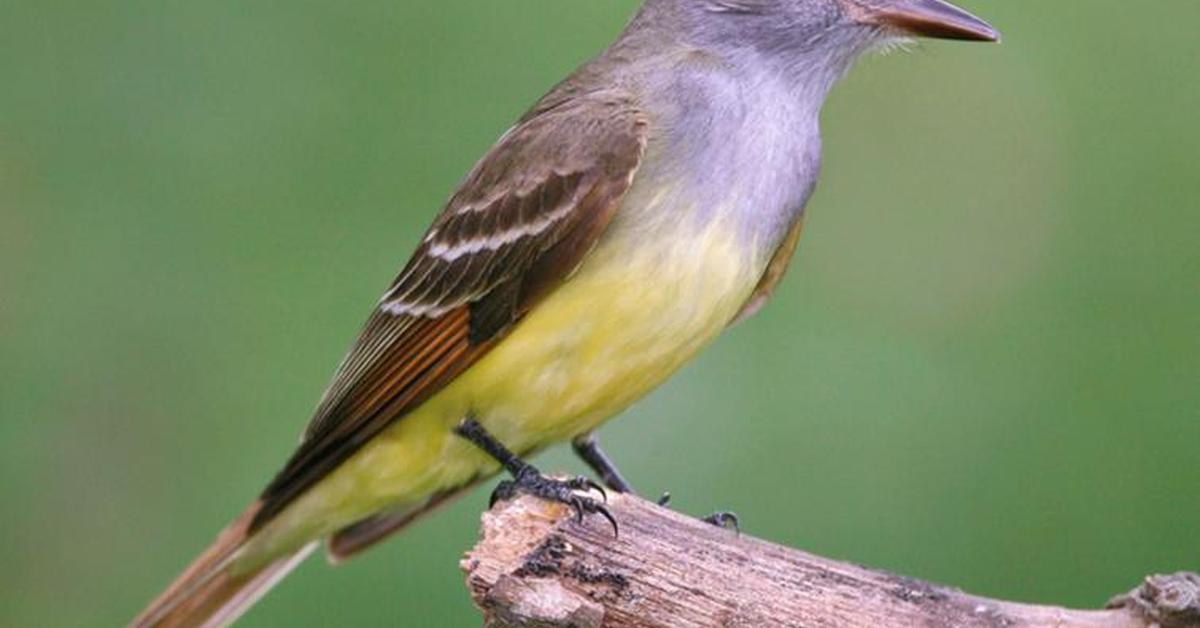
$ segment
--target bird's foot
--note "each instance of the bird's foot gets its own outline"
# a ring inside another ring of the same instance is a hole
[[[740,535],[740,522],[738,517],[735,513],[728,511],[718,511],[700,519],[701,521],[725,529],[731,529]],[[671,496],[670,492],[664,492],[656,502],[660,507],[669,507],[671,500]]]
[[[544,500],[568,505],[574,510],[577,522],[582,523],[586,514],[600,514],[612,525],[615,535],[619,534],[618,524],[613,515],[601,501],[579,493],[584,492],[598,492],[607,502],[607,493],[599,484],[585,477],[578,477],[566,479],[556,479],[545,476],[534,467],[526,465],[515,475],[514,479],[500,482],[492,494],[489,507],[499,501],[508,501],[521,494],[530,495]]]
[[[738,517],[735,513],[728,511],[717,511],[703,518],[702,521],[721,528],[727,529],[731,529],[740,535],[740,522]]]

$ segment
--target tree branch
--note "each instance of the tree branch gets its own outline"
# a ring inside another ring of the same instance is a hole
[[[500,504],[483,516],[483,538],[461,562],[471,594],[490,628],[528,627],[545,628],[655,627],[890,626],[1116,628],[1179,628],[1200,626],[1200,577],[1190,574],[1150,577],[1142,587],[1111,602],[1109,611],[1081,611],[1000,601],[970,595],[955,589],[807,554],[712,526],[631,496],[611,495],[609,506],[621,526],[618,539],[604,520],[594,516],[579,525],[568,508],[526,497]]]

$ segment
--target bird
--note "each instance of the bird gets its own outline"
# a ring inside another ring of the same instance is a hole
[[[511,477],[497,485],[492,501],[523,494],[564,503],[581,517],[599,514],[618,524],[604,506],[604,490],[633,491],[593,435],[599,426],[657,387],[728,328],[758,312],[773,294],[798,247],[807,205],[821,170],[820,112],[831,89],[863,53],[917,37],[998,42],[999,33],[981,19],[944,0],[644,0],[613,43],[554,87],[516,122],[476,164],[450,198],[374,308],[321,398],[299,446],[260,495],[131,625],[138,627],[227,625],[235,620],[323,541],[335,563],[369,548],[467,489],[506,470]],[[602,481],[546,476],[527,459],[551,445],[568,442]]]

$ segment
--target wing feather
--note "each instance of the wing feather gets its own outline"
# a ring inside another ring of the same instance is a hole
[[[393,422],[430,397],[485,354],[537,302],[572,273],[608,225],[641,162],[646,147],[646,121],[630,96],[618,90],[580,93],[568,82],[553,92],[512,128],[472,171],[433,224],[368,321],[323,396],[300,446],[262,495],[263,504],[251,527],[259,528]]]

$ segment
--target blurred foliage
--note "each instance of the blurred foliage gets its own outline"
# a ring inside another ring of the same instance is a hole
[[[604,431],[606,442],[632,479],[650,493],[670,488],[684,511],[735,508],[749,533],[824,554],[946,582],[983,594],[1096,607],[1149,572],[1198,567],[1200,400],[1200,89],[1195,0],[1160,0],[1153,7],[1124,0],[972,0],[968,5],[1005,32],[1003,46],[924,43],[913,52],[866,60],[835,93],[825,114],[827,168],[798,260],[777,301]],[[119,625],[141,607],[255,494],[289,452],[329,374],[372,304],[460,176],[525,106],[611,39],[634,8],[634,0],[263,2],[26,2],[4,2],[0,39],[0,477],[5,502],[0,547],[0,624],[33,626]],[[337,571],[312,559],[248,617],[248,626],[476,625],[455,561],[472,542],[485,496],[481,491]],[[580,470],[560,449],[540,460],[552,471]]]

